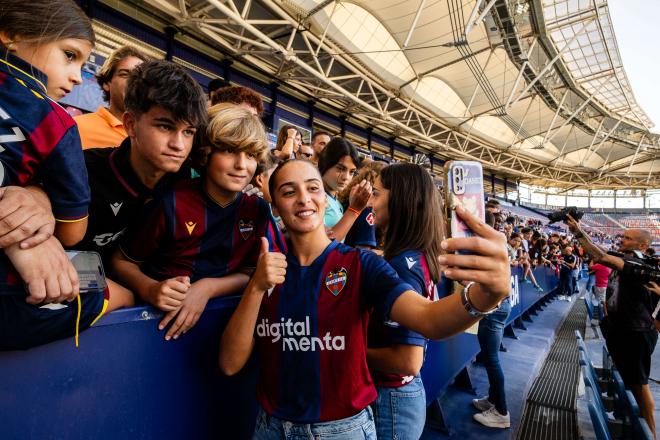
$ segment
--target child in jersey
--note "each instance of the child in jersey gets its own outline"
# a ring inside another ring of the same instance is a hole
[[[58,1],[36,0],[28,5],[20,0],[4,0],[0,9],[0,182],[6,192],[14,186],[31,188],[56,219],[54,235],[32,247],[19,243],[5,246],[0,259],[0,349],[23,349],[73,335],[93,324],[106,310],[108,299],[103,291],[79,293],[79,281],[75,270],[68,260],[61,244],[72,245],[79,241],[85,233],[87,213],[90,195],[78,131],[72,118],[56,103],[81,82],[81,67],[91,52],[95,39],[91,23],[82,10],[71,0]],[[29,293],[26,301],[25,288]]]
[[[342,138],[334,138],[326,145],[319,158],[318,168],[322,176],[324,189],[327,196],[328,205],[325,214],[324,223],[330,237],[343,242],[347,234],[354,223],[366,206],[371,194],[371,184],[366,181],[361,182],[353,187],[349,196],[348,207],[345,213],[344,208],[337,198],[339,193],[346,187],[357,172],[360,164],[357,148],[349,141]]]
[[[384,257],[396,271],[400,278],[406,282],[420,295],[433,301],[438,299],[436,287],[442,277],[438,258],[442,252],[441,243],[444,237],[443,211],[440,197],[428,172],[418,165],[407,163],[400,163],[385,167],[374,182],[373,199],[373,211],[375,224],[384,234],[383,243]],[[421,436],[425,423],[426,403],[424,388],[419,372],[423,364],[426,340],[423,336],[392,321],[384,321],[376,314],[369,323],[367,361],[378,392],[378,397],[372,406],[378,438],[417,439]],[[452,284],[444,280],[443,291]]]
[[[353,224],[345,238],[345,243],[349,246],[368,249],[380,254],[379,246],[372,208],[373,194],[367,204]],[[362,161],[362,166],[358,172],[347,186],[339,193],[337,198],[343,206],[349,206],[350,195],[353,188],[365,180],[373,185],[380,172],[387,163],[382,161],[375,161],[368,159]]]
[[[269,184],[275,213],[279,213],[290,234],[288,255],[269,251],[268,242],[264,238],[256,270],[222,336],[219,357],[220,369],[228,375],[241,371],[256,346],[261,371],[257,394],[261,409],[254,435],[255,439],[277,439],[297,435],[320,438],[360,439],[376,437],[372,414],[368,406],[378,397],[367,364],[367,328],[370,310],[374,308],[381,319],[395,321],[428,337],[443,338],[461,331],[477,320],[467,310],[490,311],[509,292],[510,272],[501,235],[459,208],[457,212],[476,233],[476,237],[447,240],[444,244],[448,253],[460,248],[478,251],[478,256],[447,255],[442,263],[452,267],[445,272],[448,277],[480,282],[468,287],[464,303],[457,294],[432,302],[418,294],[381,258],[369,251],[351,248],[327,237],[323,223],[326,201],[321,174],[309,161],[291,160],[280,165],[272,175]]]
[[[158,326],[161,330],[174,321],[164,337],[176,339],[195,325],[210,298],[241,291],[249,281],[248,273],[255,267],[260,247],[259,237],[267,236],[271,242],[282,244],[267,203],[260,198],[241,193],[253,177],[258,161],[263,160],[268,151],[265,131],[260,119],[247,109],[226,102],[209,108],[209,125],[201,132],[198,151],[194,152],[197,169],[203,170],[201,178],[179,181],[152,202],[146,214],[121,239],[118,252],[113,256],[112,264],[119,281],[135,292],[141,299],[168,313]]]

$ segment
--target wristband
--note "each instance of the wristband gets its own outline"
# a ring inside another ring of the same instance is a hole
[[[461,299],[463,306],[468,313],[473,317],[481,317],[486,316],[492,313],[499,308],[497,306],[488,312],[483,312],[475,308],[471,302],[469,296],[469,289],[476,283],[472,282],[469,282],[462,291],[461,295]]]
[[[348,211],[350,211],[354,213],[355,213],[358,217],[361,213],[362,212],[350,206],[348,207]]]

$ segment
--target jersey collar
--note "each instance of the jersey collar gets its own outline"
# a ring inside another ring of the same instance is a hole
[[[123,127],[123,122],[114,116],[108,109],[101,105],[97,110],[97,114],[108,123],[111,127]]]
[[[325,249],[310,265],[306,266],[301,266],[297,259],[292,251],[292,247],[290,242],[287,243],[287,250],[288,248],[287,256],[288,263],[292,263],[296,266],[305,268],[314,267],[318,265],[323,265],[325,262],[329,253],[339,245],[339,244],[336,240],[332,240],[331,242]]]
[[[0,45],[0,71],[4,72],[23,81],[30,87],[46,93],[47,77],[44,73],[25,61],[9,52],[6,48]]]

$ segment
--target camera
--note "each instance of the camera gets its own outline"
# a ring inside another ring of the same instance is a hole
[[[566,207],[548,214],[547,217],[550,220],[549,223],[550,224],[561,221],[565,221],[567,219],[567,215],[570,215],[574,220],[579,221],[583,217],[584,213],[580,211],[575,207]]]
[[[647,257],[640,259],[642,261],[626,260],[624,264],[629,267],[631,275],[636,279],[640,280],[644,284],[651,281],[660,284],[660,264],[658,259],[651,257]]]

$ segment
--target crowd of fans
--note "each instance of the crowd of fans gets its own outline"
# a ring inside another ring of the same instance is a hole
[[[418,438],[424,425],[425,392],[419,376],[427,338],[445,338],[462,331],[480,320],[480,343],[492,354],[510,309],[510,267],[521,266],[524,280],[542,291],[532,269],[545,264],[561,277],[562,295],[569,300],[577,288],[577,272],[587,257],[581,244],[549,228],[542,220],[503,212],[496,200],[487,201],[487,225],[460,206],[453,208],[476,236],[451,240],[445,234],[443,199],[428,172],[419,165],[361,160],[353,143],[325,132],[315,132],[308,146],[295,126],[280,127],[275,148],[271,152],[260,116],[264,108],[259,94],[245,87],[213,84],[208,97],[181,65],[151,59],[134,48],[120,48],[110,56],[96,77],[109,107],[73,119],[56,103],[81,82],[80,69],[96,43],[90,21],[72,1],[35,0],[29,12],[19,0],[7,0],[0,11],[0,125],[3,131],[0,159],[3,180],[0,192],[0,246],[4,251],[0,266],[0,349],[23,349],[76,335],[113,309],[148,303],[165,313],[159,324],[166,340],[177,340],[196,325],[211,298],[241,292],[241,301],[220,338],[219,367],[226,374],[236,374],[257,349],[262,367],[258,395],[261,409],[254,438],[278,438],[287,425],[318,436],[339,429],[351,438]],[[492,357],[491,397],[475,400],[478,422],[503,429],[510,425],[498,360]],[[64,249],[99,252],[108,277],[106,289],[80,291],[80,281]],[[393,413],[392,399],[405,392],[408,402]]]

